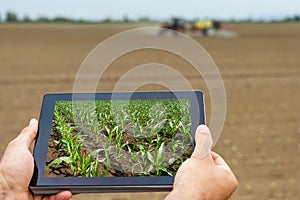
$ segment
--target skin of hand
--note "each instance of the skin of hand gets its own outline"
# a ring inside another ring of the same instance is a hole
[[[229,199],[232,193],[234,192],[238,185],[238,181],[229,167],[223,159],[218,154],[214,152],[209,152],[204,158],[200,158],[202,148],[205,142],[206,137],[210,134],[209,129],[204,125],[200,125],[196,131],[195,139],[196,145],[193,153],[191,157],[185,161],[179,169],[175,177],[173,189],[170,193],[165,200],[222,200]]]
[[[63,191],[55,195],[49,196],[33,195],[30,191],[28,187],[34,170],[34,160],[29,148],[35,139],[37,132],[38,127],[38,123],[36,119],[31,119],[29,125],[21,131],[21,133],[13,140],[9,143],[4,153],[0,162],[0,199],[9,199],[32,200],[67,200],[72,197],[72,193],[69,191]]]

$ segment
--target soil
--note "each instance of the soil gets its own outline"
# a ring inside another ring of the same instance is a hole
[[[233,39],[214,37],[210,38],[200,37],[194,37],[208,52],[217,64],[222,75],[226,90],[227,102],[227,109],[226,120],[222,134],[214,150],[222,155],[238,178],[239,186],[231,199],[248,200],[256,199],[273,200],[280,200],[284,199],[295,200],[299,199],[300,161],[300,117],[299,113],[300,63],[300,28],[299,23],[281,24],[224,24],[239,33],[239,37]],[[82,61],[96,45],[113,34],[139,25],[97,25],[55,24],[0,24],[0,89],[2,93],[0,97],[1,122],[0,131],[0,154],[4,152],[6,145],[27,125],[30,118],[34,117],[38,118],[43,94],[50,92],[71,92],[76,74]],[[202,89],[205,94],[206,110],[208,123],[210,118],[210,97],[204,82],[187,62],[167,52],[159,52],[152,50],[144,50],[126,54],[115,61],[104,74],[101,79],[97,91],[112,91],[117,80],[130,68],[144,63],[155,62],[172,66],[185,76],[191,83],[194,89]],[[120,199],[163,199],[166,193],[147,193],[131,194],[88,194],[76,195],[73,199],[77,200],[84,199]],[[162,89],[166,88],[155,84],[149,84],[138,88],[143,90]],[[167,79],[168,74],[159,73],[156,79]],[[174,87],[179,85],[174,79]]]
[[[151,144],[148,138],[135,138],[129,130],[124,130],[122,137],[122,142],[128,144],[120,150],[115,147],[115,134],[112,138],[112,143],[109,144],[104,142],[108,136],[107,132],[103,130],[100,131],[99,142],[98,144],[95,138],[89,133],[76,127],[73,134],[81,134],[82,141],[81,144],[81,156],[86,157],[91,153],[97,150],[105,148],[108,146],[112,147],[109,154],[110,167],[109,171],[106,170],[107,166],[107,161],[99,162],[98,171],[98,176],[113,176],[117,177],[136,176],[145,176],[140,170],[142,169],[136,164],[144,161],[139,153],[134,160],[132,159],[128,147],[136,154],[141,151],[138,147],[138,145],[142,145],[146,148],[154,149],[156,147],[156,143]],[[50,139],[46,161],[46,166],[44,172],[44,177],[67,177],[82,176],[81,174],[77,174],[71,169],[71,165],[64,162],[49,166],[49,164],[59,157],[69,156],[68,152],[64,151],[64,148],[60,142],[61,138],[61,134],[56,131],[56,124],[53,123],[50,135]],[[165,161],[162,165],[166,166],[168,170],[175,173],[178,169],[183,160],[187,159],[192,154],[192,149],[190,146],[185,152],[181,151],[176,151],[175,155],[181,155],[181,158],[175,158],[170,149],[165,150]],[[171,148],[170,139],[166,138],[160,142],[165,142],[165,145]],[[100,151],[98,154],[100,160],[107,157],[104,152]],[[169,176],[168,172],[162,172],[160,176]],[[175,141],[182,141],[181,137],[176,137]],[[155,175],[155,171],[153,170],[147,176],[151,175]],[[171,163],[167,162],[172,158],[175,160]],[[93,161],[96,161],[96,154],[93,158]],[[182,135],[178,131],[177,136]],[[135,167],[131,168],[134,163]],[[69,123],[74,123],[70,121]]]

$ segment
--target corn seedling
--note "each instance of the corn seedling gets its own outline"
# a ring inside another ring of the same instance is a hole
[[[112,166],[116,166],[116,162],[121,165],[124,159],[121,160],[123,151],[127,151],[132,159],[128,159],[130,171],[133,175],[174,175],[176,172],[169,169],[177,169],[183,161],[182,154],[190,155],[187,145],[191,144],[192,139],[191,130],[190,105],[188,100],[184,99],[176,100],[154,100],[124,100],[80,101],[71,103],[66,101],[58,101],[55,107],[53,122],[53,132],[60,137],[51,139],[51,146],[56,146],[61,156],[51,159],[47,168],[65,163],[69,166],[75,176],[108,176],[111,172]],[[98,170],[100,165],[105,169],[105,173],[99,174]],[[165,155],[168,147],[168,156]],[[174,165],[174,167],[169,167],[166,165]]]

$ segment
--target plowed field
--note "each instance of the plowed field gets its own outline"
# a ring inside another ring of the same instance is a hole
[[[195,40],[205,47],[218,66],[225,83],[227,98],[227,111],[226,120],[222,135],[214,150],[223,156],[239,179],[239,188],[234,194],[232,199],[246,200],[261,199],[285,199],[294,200],[299,199],[300,171],[300,102],[300,24],[239,24],[230,26],[239,32],[239,37],[232,39],[216,37],[207,38],[203,37],[194,37]],[[86,25],[52,24],[0,24],[0,122],[0,154],[2,154],[8,142],[15,137],[28,122],[31,117],[38,118],[43,94],[49,92],[72,92],[75,75],[82,61],[97,44],[112,35],[127,29],[134,28],[134,25]],[[188,78],[195,89],[207,90],[202,80],[195,77],[185,62],[165,52],[146,50],[136,52],[123,56],[114,62],[102,78],[99,87],[99,91],[107,91],[112,90],[117,79],[129,68],[144,63],[155,62],[165,64],[177,69]],[[84,194],[78,195],[72,199],[105,199],[109,200],[134,199],[163,199],[166,193],[148,193],[130,194]],[[147,85],[141,88],[145,90],[162,88],[156,85]],[[207,114],[209,118],[210,102],[208,95],[206,97]]]

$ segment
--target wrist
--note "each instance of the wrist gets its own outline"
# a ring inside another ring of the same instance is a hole
[[[7,200],[14,199],[32,199],[31,194],[27,191],[14,191],[14,190],[7,181],[7,176],[6,178],[5,174],[1,168],[1,164],[0,166],[0,199],[3,200],[9,199]]]
[[[13,199],[11,195],[12,193],[9,187],[3,172],[1,168],[1,165],[0,168],[0,199]]]
[[[0,167],[0,199],[4,199],[7,193],[8,188],[7,187],[6,181],[3,175],[1,168],[1,165]]]

